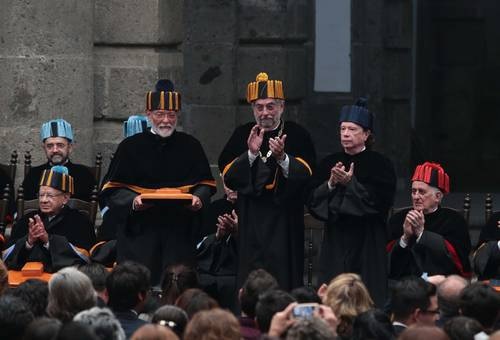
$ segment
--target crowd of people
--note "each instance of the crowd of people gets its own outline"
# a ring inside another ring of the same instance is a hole
[[[477,246],[472,247],[465,219],[459,212],[442,206],[442,199],[450,190],[450,178],[440,163],[426,162],[417,166],[411,180],[412,207],[388,215],[394,202],[396,174],[391,160],[373,149],[375,118],[363,98],[341,109],[339,123],[341,150],[317,162],[312,138],[304,127],[283,117],[286,102],[282,83],[261,72],[247,87],[247,99],[256,120],[236,128],[220,154],[218,164],[225,193],[224,198],[211,202],[216,187],[204,149],[196,138],[176,128],[181,109],[181,95],[170,80],[160,80],[146,96],[145,114],[130,117],[124,125],[124,138],[116,150],[101,184],[99,198],[102,223],[97,233],[88,216],[70,206],[72,197],[86,201],[97,182],[86,167],[69,161],[74,139],[71,124],[60,118],[42,124],[41,139],[48,163],[32,168],[22,184],[27,198],[38,198],[39,210],[17,217],[4,246],[0,268],[0,337],[8,339],[314,339],[476,339],[499,338],[500,293],[496,289],[500,275],[500,216],[495,213],[482,230]],[[304,287],[304,207],[326,225],[320,251],[319,288]],[[42,269],[51,275],[32,279],[26,273]],[[12,276],[23,273],[21,283],[14,286]]]

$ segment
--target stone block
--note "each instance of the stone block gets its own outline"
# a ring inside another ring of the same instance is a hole
[[[94,39],[96,43],[107,44],[137,44],[141,45],[170,44],[178,44],[183,40],[182,17],[183,0],[145,0],[141,1],[127,0],[95,0],[95,16]]]
[[[191,44],[206,43],[210,43],[214,44],[221,43],[228,43],[232,44],[236,41],[237,21],[238,17],[236,13],[236,2],[232,0],[184,0],[184,11],[185,43]]]
[[[202,144],[210,164],[217,164],[219,155],[234,130],[236,109],[234,106],[217,106],[195,105],[185,105],[182,114],[183,130],[188,133],[196,137]]]
[[[271,79],[283,80],[285,98],[295,100],[304,98],[307,92],[307,63],[306,52],[303,47],[289,47],[285,48],[279,47],[261,47],[245,46],[238,49],[238,57],[237,72],[238,76],[237,95],[240,100],[245,100],[247,86],[250,81],[255,81],[256,75],[260,72],[267,72]]]
[[[234,57],[234,46],[227,44],[188,44],[184,49],[184,90],[183,97],[185,101],[191,104],[210,105],[230,105],[235,103],[236,94],[235,92]]]
[[[110,161],[112,156],[115,152],[118,145],[123,139],[123,125],[122,121],[114,121],[100,120],[94,122],[94,147],[95,153],[101,152],[103,159],[103,175],[105,174],[109,166]]]
[[[382,91],[384,97],[403,99],[410,99],[411,95],[412,77],[412,68],[411,70],[412,61],[411,50],[401,49],[399,50],[386,50],[384,54],[382,76],[383,80],[382,82],[383,86]]]
[[[71,55],[75,57],[89,54],[92,48],[93,39],[92,35],[93,15],[93,2],[73,0],[61,1],[19,1],[11,0],[2,2],[0,14],[0,54],[3,55],[32,57],[37,56],[49,60],[63,58],[67,55]]]
[[[309,0],[293,0],[289,1],[281,0],[238,0],[239,9],[238,26],[239,39],[249,41],[284,40],[295,40],[304,41],[308,39],[309,33],[309,20],[313,15],[313,2]]]

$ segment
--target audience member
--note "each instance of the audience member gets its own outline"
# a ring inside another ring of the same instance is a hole
[[[7,289],[9,284],[8,279],[8,270],[6,266],[2,260],[0,258],[0,296],[2,296]]]
[[[57,336],[54,340],[100,340],[93,332],[91,328],[87,325],[79,322],[71,321],[62,325]]]
[[[164,305],[155,311],[152,318],[152,323],[160,324],[160,325],[168,327],[174,331],[179,338],[182,338],[185,328],[188,322],[188,316],[185,311],[180,308],[176,306],[170,305]]]
[[[315,290],[309,287],[299,287],[294,289],[289,293],[295,298],[295,300],[299,303],[316,303],[320,304],[322,302],[320,298]]]
[[[223,340],[240,340],[241,336],[238,321],[234,315],[227,311],[217,308],[207,311],[201,311],[195,314],[189,322],[186,328],[183,340],[210,340],[214,339]]]
[[[24,301],[31,311],[36,318],[46,316],[46,310],[48,302],[48,286],[47,282],[35,279],[30,279],[18,285],[19,286],[12,290],[12,295],[17,297]]]
[[[427,282],[420,278],[405,278],[395,284],[392,288],[392,293],[390,301],[394,329],[397,336],[407,328],[414,325],[423,326],[433,326],[439,316],[439,312],[437,302],[436,290],[435,286]]]
[[[102,307],[106,305],[108,301],[108,297],[106,287],[106,280],[109,274],[109,271],[103,265],[99,263],[92,262],[78,267],[78,270],[88,276],[91,281],[94,288],[97,293],[97,306]]]
[[[174,264],[168,266],[164,271],[161,283],[161,303],[173,305],[179,296],[186,290],[190,288],[199,288],[199,281],[198,274],[194,268],[183,264]]]
[[[449,340],[449,338],[443,330],[435,326],[423,326],[421,327],[411,327],[406,329],[402,332],[398,338],[398,340],[431,340],[429,339],[436,340]]]
[[[452,340],[474,340],[474,336],[479,333],[483,331],[483,327],[481,325],[477,320],[468,317],[458,316],[450,319],[444,324],[443,329],[448,336]]]
[[[384,312],[378,309],[371,309],[361,313],[355,318],[353,325],[352,340],[363,340],[367,339],[374,340],[389,340],[396,339],[396,337],[394,329],[390,319]]]
[[[136,330],[133,334],[130,339],[133,340],[179,340],[179,338],[172,330],[167,327],[155,324],[145,324]]]
[[[24,334],[23,340],[52,340],[56,338],[63,323],[57,319],[53,318],[44,317],[40,317],[33,320],[27,327]]]
[[[338,319],[340,323],[337,329],[338,336],[342,338],[349,338],[352,333],[352,325],[356,316],[361,313],[373,308],[373,302],[367,289],[359,275],[352,273],[345,273],[337,276],[330,282],[325,291],[323,298],[323,303],[331,308]]]
[[[459,315],[459,301],[460,295],[463,289],[468,285],[468,281],[461,277],[457,275],[449,275],[442,283],[437,286],[437,297],[438,305],[440,313],[440,317],[437,322],[438,326],[442,326],[445,322],[454,317]]]
[[[101,340],[125,340],[125,334],[119,322],[111,311],[107,308],[93,307],[93,308],[86,310],[80,312],[74,316],[73,320],[88,325],[97,337]]]
[[[489,333],[495,330],[495,324],[499,322],[500,308],[500,293],[487,284],[476,282],[463,289],[460,297],[459,308],[462,315],[465,316],[470,317],[479,321],[487,333]]]
[[[147,323],[137,317],[140,312],[141,312],[150,288],[150,273],[148,268],[141,264],[130,261],[125,261],[115,266],[105,281],[109,299],[107,303],[119,321],[128,339],[139,327]]]
[[[273,316],[278,312],[283,311],[290,303],[295,302],[295,299],[288,293],[282,290],[274,289],[276,290],[269,290],[265,292],[260,295],[257,303],[255,309],[255,314],[257,325],[261,333],[268,333]]]
[[[12,296],[6,295],[0,297],[0,335],[3,340],[13,340],[22,339],[26,327],[34,318],[34,316],[27,305],[19,298]]]
[[[497,212],[492,215],[487,223],[482,227],[476,249],[473,255],[474,270],[480,280],[486,280],[493,279],[500,280],[500,212]],[[500,286],[499,282],[496,286]]]
[[[48,284],[49,295],[48,298],[47,312],[48,316],[56,318],[60,320],[64,323],[70,322],[77,313],[95,306],[97,298],[96,293],[89,278],[75,268],[71,267],[67,267],[58,271],[57,273],[53,274]]]
[[[206,293],[200,289],[196,288],[190,288],[183,292],[179,297],[176,302],[176,306],[184,310],[187,314],[190,320],[196,312],[203,310],[208,310],[219,307],[218,303]]]

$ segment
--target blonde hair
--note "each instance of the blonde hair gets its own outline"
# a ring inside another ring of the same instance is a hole
[[[323,303],[331,308],[335,314],[341,321],[338,327],[338,331],[339,335],[348,335],[352,329],[352,324],[356,316],[374,307],[374,303],[366,287],[362,281],[359,275],[352,273],[344,273],[335,277],[329,284],[327,288],[323,299]]]
[[[184,340],[237,340],[241,339],[240,327],[238,321],[234,315],[229,312],[216,307],[215,309],[202,311],[196,313],[187,325],[184,335]]]

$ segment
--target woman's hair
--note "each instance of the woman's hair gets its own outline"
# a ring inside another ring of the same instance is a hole
[[[38,340],[55,339],[58,334],[62,324],[58,319],[45,317],[35,318],[27,327],[23,339],[30,340]]]
[[[81,311],[95,306],[97,295],[89,278],[83,273],[72,267],[68,267],[60,270],[52,276],[48,284],[49,292],[47,311],[48,315],[64,322],[70,322],[76,314]]]
[[[343,273],[334,278],[327,287],[325,294],[323,303],[331,307],[336,316],[340,319],[340,323],[337,329],[337,333],[341,336],[350,336],[352,329],[352,324],[356,316],[372,308],[374,304],[365,285],[362,281],[359,275],[352,273]]]
[[[162,304],[174,304],[177,298],[186,290],[190,288],[195,288],[199,287],[199,281],[198,274],[195,269],[183,264],[175,264],[167,267],[164,272],[162,282],[161,281],[162,296],[161,300]]]
[[[106,308],[94,307],[93,308],[79,312],[72,320],[88,325],[100,340],[125,340],[125,333],[120,323],[110,309]]]
[[[182,335],[188,322],[188,317],[185,311],[180,308],[176,306],[170,305],[164,305],[156,310],[153,315],[151,323],[154,323],[169,327],[171,329],[180,337],[182,337]]]
[[[145,324],[136,330],[132,335],[130,339],[133,340],[179,340],[179,337],[171,330],[167,327],[162,326],[157,324]]]
[[[184,336],[184,340],[241,340],[240,326],[235,316],[229,312],[218,308],[202,311],[196,313],[187,325]]]
[[[196,288],[191,288],[182,293],[177,300],[175,305],[184,310],[187,314],[190,320],[196,312],[203,310],[208,310],[219,307],[217,302],[206,293],[200,289]]]

